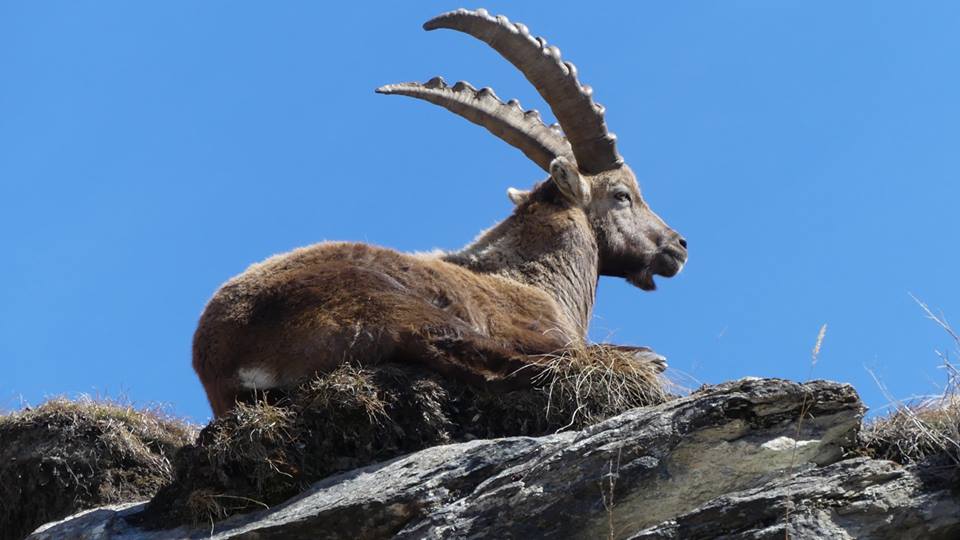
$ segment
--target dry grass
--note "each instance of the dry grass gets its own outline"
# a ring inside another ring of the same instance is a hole
[[[924,462],[932,460],[948,462],[960,468],[960,373],[954,365],[946,361],[944,367],[948,373],[948,385],[942,394],[908,402],[891,400],[895,410],[889,414],[866,423],[861,434],[862,446],[874,457],[893,460],[903,464]]]
[[[366,370],[345,364],[336,371],[310,381],[284,399],[271,403],[263,400],[238,404],[230,414],[213,422],[202,431],[197,443],[184,449],[175,460],[175,481],[159,492],[151,503],[144,522],[148,526],[169,526],[170,522],[208,524],[228,516],[284,501],[300,492],[311,483],[334,472],[352,469],[428,446],[450,442],[446,419],[434,413],[447,398],[442,389],[422,374],[389,366]]]
[[[178,449],[193,441],[197,431],[195,427],[170,417],[158,409],[138,410],[128,404],[85,398],[73,401],[57,397],[36,408],[30,408],[0,417],[0,499],[0,538],[20,538],[42,524],[87,508],[148,498],[172,478],[171,459]]]
[[[195,445],[186,447],[175,459],[175,480],[154,498],[147,513],[147,525],[166,526],[173,522],[212,523],[226,516],[282,502],[316,481],[337,472],[352,469],[439,444],[485,438],[521,435],[535,436],[583,426],[637,407],[666,401],[659,374],[661,366],[637,360],[634,352],[601,345],[548,357],[539,365],[534,388],[499,393],[446,379],[416,367],[389,364],[365,367],[346,365],[306,383],[284,399],[270,403],[239,404],[232,413],[206,426]]]
[[[895,410],[890,414],[867,423],[861,434],[862,445],[870,455],[903,463],[930,463],[947,465],[954,470],[960,470],[960,372],[951,361],[947,352],[938,352],[947,375],[947,383],[941,394],[906,403],[892,398],[882,383],[874,377]],[[953,341],[956,354],[960,354],[960,338],[943,316],[934,314],[926,304],[916,300],[929,318],[946,331]]]
[[[543,412],[547,418],[568,419],[560,429],[589,425],[636,407],[663,402],[667,399],[666,385],[659,375],[665,366],[652,362],[638,361],[633,353],[614,346],[597,345],[588,348],[570,349],[560,354],[550,356],[545,363],[546,368],[535,380],[546,394],[548,402]]]
[[[51,399],[37,407],[28,407],[4,416],[0,416],[0,430],[12,431],[35,427],[39,424],[68,426],[70,431],[80,431],[86,428],[94,427],[104,432],[101,441],[116,443],[119,452],[122,448],[131,453],[137,453],[146,446],[153,452],[169,453],[194,439],[199,428],[172,416],[159,407],[137,409],[132,404],[106,399],[95,399],[82,395],[77,401],[59,397]]]

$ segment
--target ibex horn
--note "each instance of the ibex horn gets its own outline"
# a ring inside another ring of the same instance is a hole
[[[592,88],[578,83],[576,66],[562,60],[559,49],[547,45],[543,38],[533,37],[522,23],[512,23],[504,16],[491,17],[484,9],[472,11],[461,9],[434,17],[423,25],[426,30],[445,28],[461,31],[484,41],[520,70],[535,87],[550,107],[565,132],[580,170],[586,173],[596,173],[622,166],[623,160],[616,148],[616,137],[607,131],[603,107],[592,100]]]
[[[382,86],[375,91],[382,94],[398,94],[425,100],[440,106],[468,120],[485,128],[502,140],[517,148],[544,170],[549,172],[549,164],[555,157],[572,155],[570,146],[558,127],[547,127],[536,110],[524,111],[515,99],[504,104],[490,88],[476,89],[466,82],[458,82],[450,88],[441,77],[436,77],[425,83],[401,83]]]

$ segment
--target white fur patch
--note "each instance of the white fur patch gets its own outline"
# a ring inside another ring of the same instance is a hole
[[[238,376],[243,387],[250,389],[269,389],[277,386],[277,381],[275,376],[272,372],[261,367],[247,367],[238,369]]]

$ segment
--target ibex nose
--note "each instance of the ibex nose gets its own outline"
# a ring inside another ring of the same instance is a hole
[[[685,238],[675,231],[670,230],[670,231],[659,238],[658,247],[662,248],[687,251],[687,242]]]

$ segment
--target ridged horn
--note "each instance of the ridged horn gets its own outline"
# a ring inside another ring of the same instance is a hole
[[[511,22],[504,16],[491,17],[483,8],[475,11],[460,9],[432,18],[423,25],[425,30],[445,28],[464,32],[488,44],[521,71],[536,88],[556,116],[571,146],[580,170],[587,173],[596,173],[619,167],[624,162],[616,148],[616,136],[606,130],[603,107],[593,101],[591,87],[578,83],[576,66],[562,60],[559,49],[548,45],[543,38],[532,36],[525,25]]]
[[[502,102],[490,88],[476,89],[468,83],[461,81],[451,87],[440,77],[436,77],[425,83],[402,83],[386,85],[376,89],[376,93],[409,96],[436,104],[486,129],[509,144],[517,148],[544,170],[549,171],[550,162],[559,155],[572,156],[571,148],[558,127],[547,127],[536,110],[524,111],[517,100]]]

